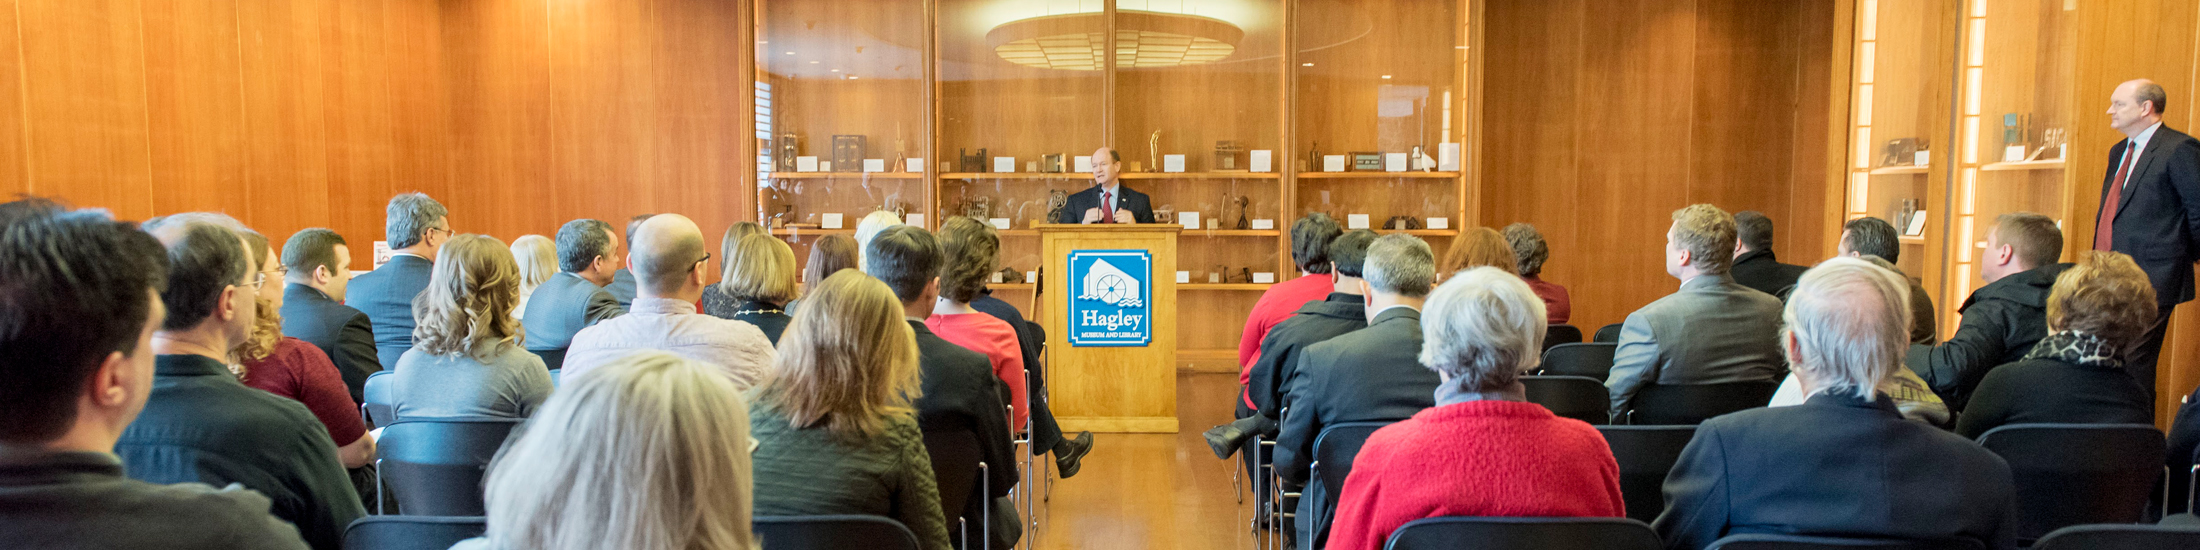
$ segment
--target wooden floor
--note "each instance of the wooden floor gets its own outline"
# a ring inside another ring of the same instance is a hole
[[[1200,438],[1200,431],[1232,419],[1231,399],[1237,391],[1236,374],[1180,374],[1178,388],[1181,433],[1170,435],[1096,434],[1095,451],[1085,458],[1078,477],[1054,482],[1051,499],[1040,514],[1045,524],[1035,532],[1039,548],[1090,550],[1123,549],[1224,549],[1253,547],[1253,537],[1248,529],[1253,509],[1250,497],[1241,505],[1233,492],[1234,461],[1217,460]]]

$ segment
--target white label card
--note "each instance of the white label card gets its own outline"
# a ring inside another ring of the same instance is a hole
[[[1038,271],[1024,271],[1024,282],[1028,284],[1036,284],[1038,281]]]
[[[905,160],[905,167],[904,171],[913,173],[918,172],[923,172],[924,167],[922,158],[909,158]]]
[[[1927,215],[1926,211],[1921,210],[1913,213],[1912,217],[1905,232],[1905,236],[1921,236],[1925,230]]]
[[[1323,172],[1345,172],[1345,155],[1325,155],[1323,158]]]
[[[865,159],[863,162],[863,172],[886,172],[885,159]]]
[[[1073,166],[1075,172],[1090,172],[1092,169],[1091,157],[1084,155],[1074,156]]]
[[[1407,170],[1407,161],[1410,156],[1406,153],[1386,153],[1384,156],[1384,163],[1385,171],[1390,172],[1403,172]]]
[[[1200,213],[1195,211],[1181,211],[1176,214],[1178,222],[1186,229],[1198,229],[1201,227],[1200,220]]]
[[[1448,218],[1438,217],[1434,217],[1426,219],[1426,227],[1429,229],[1448,229]]]
[[[796,172],[816,172],[820,170],[818,157],[812,156],[801,156],[796,158]]]
[[[1439,143],[1438,151],[1437,170],[1442,171],[1459,171],[1461,155],[1461,143]]]
[[[1014,173],[1016,170],[1015,157],[994,157],[993,171],[997,173]]]
[[[1164,155],[1164,172],[1173,173],[1181,173],[1185,171],[1185,155],[1175,154],[1173,155]]]
[[[1271,230],[1275,228],[1275,221],[1271,219],[1254,219],[1250,221],[1250,228],[1256,230]]]
[[[1348,214],[1348,229],[1370,229],[1369,215],[1365,214]]]
[[[1251,172],[1261,173],[1273,171],[1272,160],[1273,152],[1270,150],[1252,150],[1250,154],[1249,164]]]
[[[1275,282],[1275,273],[1271,272],[1256,272],[1252,274],[1252,282],[1258,284],[1271,284]]]
[[[844,215],[840,213],[825,213],[820,215],[821,228],[826,229],[839,229],[843,228],[844,222]]]
[[[992,218],[988,221],[997,229],[1006,230],[1011,228],[1011,219],[1003,217],[1004,218]]]
[[[920,227],[924,227],[925,217],[923,213],[909,213],[905,218],[905,224]]]
[[[1187,271],[1176,271],[1176,282],[1180,284],[1189,284],[1190,282],[1191,272]]]

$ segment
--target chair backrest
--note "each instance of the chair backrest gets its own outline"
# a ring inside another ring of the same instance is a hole
[[[2032,546],[2032,550],[2140,550],[2200,548],[2200,526],[2184,525],[2162,525],[2099,524],[2070,526],[2058,529],[2041,538]]]
[[[415,516],[383,515],[363,517],[349,524],[344,530],[342,544],[344,550],[446,550],[458,542],[483,535],[486,529],[485,517]]]
[[[1562,375],[1587,377],[1600,381],[1607,380],[1615,359],[1616,343],[1568,343],[1549,348],[1543,352],[1539,374],[1548,375]]]
[[[2163,476],[2166,445],[2162,432],[2147,424],[2010,424],[1991,429],[1978,438],[1981,445],[2005,459],[2012,470],[2019,508],[2019,539],[2034,539],[2065,526],[2085,524],[2141,522],[2152,491]]]
[[[482,485],[486,467],[520,420],[500,418],[455,418],[451,419],[410,419],[387,426],[379,442],[379,470],[385,487],[394,497],[403,513],[440,516],[469,516],[485,514]]]
[[[1706,550],[1985,550],[1984,542],[1972,539],[1951,539],[1928,541],[1809,536],[1774,534],[1740,534],[1724,537],[1713,542]]]
[[[1545,407],[1558,416],[1580,420],[1595,425],[1609,424],[1609,403],[1608,390],[1601,380],[1578,376],[1523,376],[1527,400]]]
[[[828,516],[759,516],[752,519],[763,550],[831,550],[854,549],[877,550],[919,550],[919,545],[915,535],[901,523],[885,517],[864,515],[832,515]]]
[[[1649,523],[1662,512],[1665,504],[1662,491],[1663,482],[1696,432],[1695,426],[1615,426],[1597,427],[1605,438],[1619,468],[1623,498],[1629,518]]]
[[[1567,324],[1554,324],[1548,326],[1543,349],[1547,350],[1557,345],[1582,342],[1583,332],[1577,327]]]
[[[983,459],[976,434],[966,427],[923,431],[923,438],[935,476],[943,514],[950,519],[964,516],[973,501],[971,497],[976,491],[980,475],[979,466]]]
[[[1325,519],[1333,516],[1333,510],[1341,500],[1342,489],[1359,452],[1373,433],[1393,422],[1346,422],[1325,427],[1317,436],[1314,447],[1314,474],[1322,480],[1326,500],[1322,501],[1328,510],[1317,510],[1316,518]],[[1321,532],[1322,526],[1317,524],[1314,531]]]
[[[1594,334],[1592,340],[1593,342],[1612,343],[1618,343],[1623,323],[1614,323],[1600,327]]]
[[[1640,389],[1631,403],[1631,410],[1626,412],[1630,425],[1695,425],[1714,417],[1738,411],[1766,406],[1778,388],[1778,381],[1763,381],[1697,385],[1669,385],[1653,384]]]
[[[1390,535],[1385,550],[1519,549],[1552,550],[1644,550],[1662,549],[1663,545],[1650,526],[1639,521],[1623,518],[1525,518],[1503,517],[1438,517],[1416,520],[1405,524]]]
[[[392,380],[387,376],[393,373],[389,369],[372,373],[365,379],[362,389],[362,409],[367,421],[375,426],[388,426],[396,422],[389,385]]]
[[[562,369],[562,365],[569,349],[541,350],[530,349],[529,352],[535,354],[544,361],[546,368],[553,369]]]

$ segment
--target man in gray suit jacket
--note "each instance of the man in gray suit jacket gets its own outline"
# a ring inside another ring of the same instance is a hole
[[[1610,413],[1616,418],[1624,416],[1637,392],[1649,384],[1690,385],[1779,380],[1786,368],[1776,337],[1781,323],[1782,303],[1775,297],[1736,283],[1730,274],[1737,228],[1733,217],[1710,204],[1696,204],[1675,212],[1665,248],[1666,272],[1682,281],[1680,290],[1631,313],[1624,322],[1607,385],[1611,401]]]
[[[610,282],[617,267],[619,238],[608,223],[592,219],[580,219],[566,223],[557,234],[556,241],[561,271],[539,285],[530,296],[527,315],[523,320],[526,349],[542,356],[548,368],[559,369],[575,334],[598,322],[625,314],[627,310],[603,287]]]

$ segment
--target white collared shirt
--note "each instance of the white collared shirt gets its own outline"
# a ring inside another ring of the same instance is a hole
[[[2162,123],[2157,122],[2141,132],[2136,136],[2126,139],[2130,143],[2125,154],[2131,158],[2125,160],[2129,163],[2133,170],[2137,170],[2137,155],[2143,153],[2145,147],[2157,130],[2162,127]],[[2129,175],[2120,185],[2129,186]],[[2118,170],[2123,170],[2119,165]]]
[[[1103,212],[1112,212],[1118,210],[1118,206],[1122,197],[1120,181],[1117,181],[1115,185],[1101,187],[1106,204],[1104,204]]]

